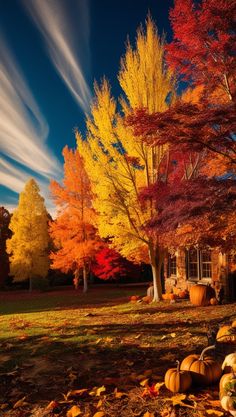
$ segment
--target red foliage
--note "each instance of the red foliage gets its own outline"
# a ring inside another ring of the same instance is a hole
[[[226,158],[229,164],[236,164],[236,141],[233,135],[236,130],[236,115],[234,103],[221,104],[217,106],[211,106],[204,102],[200,104],[185,103],[180,101],[163,113],[160,112],[149,115],[145,110],[139,110],[127,119],[128,123],[134,127],[134,134],[141,136],[146,143],[152,146],[157,145],[169,144],[171,150],[176,152],[181,150],[182,153],[191,151],[198,152],[205,150],[222,155]]]
[[[217,87],[221,87],[230,99],[235,96],[235,71],[236,67],[235,56],[235,45],[236,41],[235,32],[235,18],[236,6],[234,0],[204,0],[200,1],[188,0],[175,0],[174,6],[170,13],[170,19],[173,32],[173,42],[167,46],[167,59],[169,64],[180,74],[186,79],[192,81],[197,84],[203,84],[214,90]]]
[[[92,265],[92,272],[98,277],[103,280],[116,280],[123,276],[136,277],[140,275],[140,266],[136,266],[131,262],[127,260],[114,250],[107,247],[105,247],[97,253],[95,257],[95,261]]]
[[[155,201],[156,207],[156,214],[146,227],[149,232],[157,236],[162,245],[179,247],[199,243],[197,244],[207,245],[214,247],[218,246],[224,249],[229,249],[235,247],[236,231],[236,224],[235,220],[236,206],[236,180],[232,179],[212,179],[202,177],[193,179],[169,183],[158,182],[154,187],[145,189],[140,195],[141,200],[145,202],[149,200]]]

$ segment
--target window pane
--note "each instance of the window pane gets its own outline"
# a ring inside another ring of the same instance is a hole
[[[188,273],[189,279],[198,279],[198,250],[194,249],[190,249],[188,253]]]

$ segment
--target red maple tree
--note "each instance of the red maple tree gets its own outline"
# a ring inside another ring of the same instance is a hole
[[[169,64],[175,69],[177,74],[182,76],[185,80],[193,82],[196,85],[202,84],[212,91],[220,87],[230,100],[235,99],[235,71],[236,67],[235,52],[236,37],[235,32],[235,18],[236,6],[234,0],[203,0],[199,1],[189,0],[175,0],[174,6],[170,11],[170,20],[173,32],[173,41],[167,47],[167,59]]]

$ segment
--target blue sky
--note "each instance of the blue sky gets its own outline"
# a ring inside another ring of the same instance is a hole
[[[140,23],[144,24],[149,10],[161,33],[165,31],[169,40],[171,35],[168,20],[168,10],[173,5],[173,0],[0,0],[0,204],[12,211],[18,202],[18,195],[28,178],[33,177],[37,180],[49,211],[53,212],[53,206],[49,197],[48,186],[50,179],[61,180],[63,173],[63,162],[61,153],[64,146],[75,147],[74,128],[78,127],[83,133],[85,113],[89,111],[89,104],[92,97],[94,80],[98,81],[105,75],[110,81],[114,95],[118,96],[120,92],[116,76],[119,69],[120,58],[124,54],[127,37],[134,43],[136,30]]]

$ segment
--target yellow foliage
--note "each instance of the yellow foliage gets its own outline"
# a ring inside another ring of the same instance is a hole
[[[136,262],[150,262],[149,257],[150,245],[154,243],[147,235],[143,227],[152,216],[153,208],[151,204],[142,205],[139,200],[138,195],[142,188],[155,183],[159,174],[159,169],[165,150],[161,148],[150,148],[143,143],[142,139],[133,135],[133,131],[125,122],[125,117],[136,107],[145,107],[151,112],[166,110],[168,98],[175,93],[173,76],[164,64],[164,41],[158,37],[157,30],[152,20],[148,18],[145,32],[141,28],[138,32],[136,46],[134,50],[128,45],[126,53],[121,62],[121,67],[118,78],[124,94],[121,100],[122,114],[118,109],[116,101],[112,96],[108,82],[104,80],[101,86],[95,85],[95,99],[91,107],[91,115],[87,117],[87,136],[85,141],[78,132],[77,141],[79,150],[85,161],[86,170],[89,174],[95,198],[93,205],[98,214],[98,228],[101,238],[110,238],[111,246],[118,251],[125,257]]]
[[[20,194],[18,207],[13,214],[9,227],[12,230],[13,234],[12,238],[7,241],[7,250],[10,257],[10,272],[14,277],[14,281],[21,281],[33,277],[45,277],[48,271],[49,265],[48,247],[49,245],[48,222],[49,218],[44,204],[44,200],[39,193],[39,188],[36,182],[31,178],[26,184],[24,189]]]

